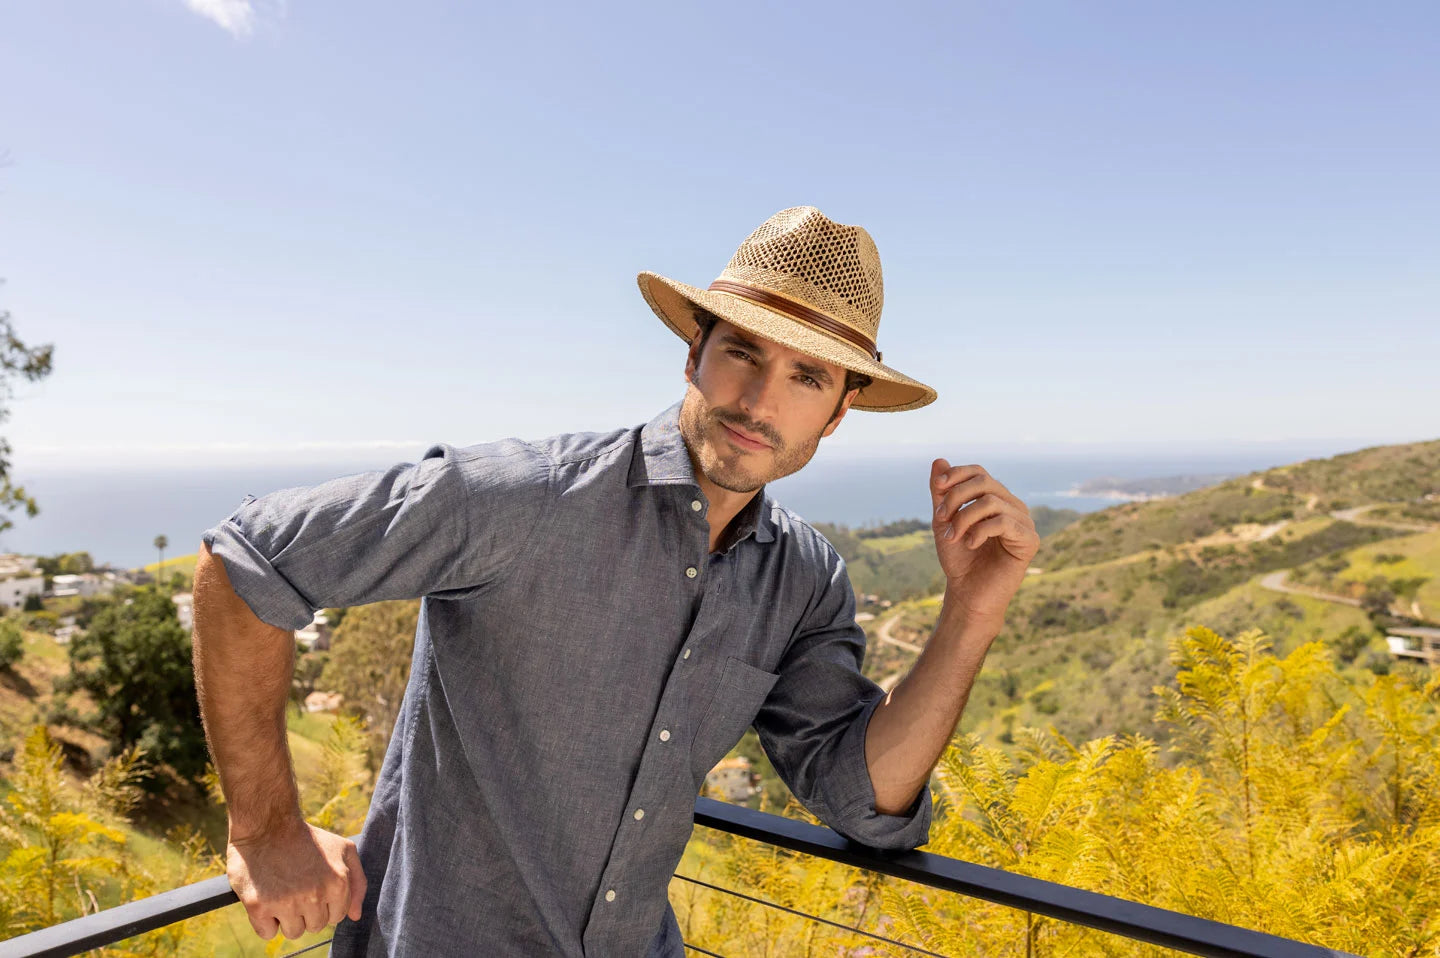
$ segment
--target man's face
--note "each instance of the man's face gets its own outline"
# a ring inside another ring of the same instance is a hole
[[[700,354],[697,343],[690,348],[685,371],[688,387],[679,418],[680,431],[700,472],[713,484],[732,492],[751,493],[764,484],[799,470],[814,454],[821,438],[831,436],[855,396],[849,393],[836,413],[844,388],[845,370],[755,335],[722,320],[717,323]]]

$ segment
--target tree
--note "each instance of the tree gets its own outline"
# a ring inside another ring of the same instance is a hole
[[[165,838],[179,858],[178,867],[161,857],[145,860],[124,829],[141,792],[137,785],[148,772],[142,751],[132,748],[115,755],[81,785],[62,772],[62,750],[42,725],[34,728],[15,752],[9,792],[0,804],[0,939],[32,931],[196,881],[214,869],[202,836],[190,829],[174,828]],[[176,924],[106,949],[104,953],[131,958],[179,958],[214,953],[195,941],[201,929],[215,924],[219,918],[207,916]]]
[[[373,757],[383,754],[398,713],[407,682],[419,609],[417,601],[387,601],[351,609],[333,636],[329,660],[319,681],[322,687],[343,694],[345,710],[365,719],[371,733]]]
[[[168,538],[163,534],[155,537],[153,544],[158,551],[159,555],[159,560],[156,577],[156,582],[163,582],[163,554],[165,549],[168,545]]]
[[[929,851],[1358,954],[1401,956],[1432,954],[1440,929],[1440,676],[1349,677],[1336,669],[1323,642],[1306,643],[1277,659],[1263,633],[1253,629],[1230,639],[1197,625],[1172,641],[1175,684],[1158,688],[1157,720],[1171,729],[1176,762],[1161,761],[1159,745],[1147,738],[1109,736],[1076,746],[1051,730],[1017,729],[1015,749],[987,748],[975,734],[958,735],[935,770],[935,813]],[[1152,955],[1149,945],[1098,939],[1087,929],[1011,909],[887,885],[884,912],[896,918],[891,934],[948,954],[1023,954],[1031,956]],[[715,947],[727,954],[745,954],[718,936]]]
[[[39,381],[52,371],[53,344],[30,348],[16,335],[9,312],[0,310],[0,424],[8,418],[7,400],[13,395],[12,379],[17,376],[29,381]],[[23,487],[13,485],[10,474],[10,456],[12,449],[8,441],[0,436],[0,533],[14,526],[7,514],[22,506],[31,518],[38,513],[38,504],[25,491]]]
[[[0,672],[7,671],[22,658],[24,650],[22,629],[14,619],[6,618],[0,621]]]
[[[71,677],[58,688],[87,691],[95,702],[97,714],[93,722],[97,730],[122,748],[140,744],[156,762],[167,764],[181,778],[197,782],[204,773],[207,756],[193,680],[190,634],[180,626],[174,601],[153,587],[114,597],[93,616],[87,629],[70,644]]]
[[[1388,579],[1383,576],[1374,576],[1366,582],[1365,591],[1360,600],[1361,608],[1373,617],[1387,613],[1394,602],[1396,598],[1395,594]]]
[[[39,557],[36,564],[46,578],[52,578],[56,575],[67,574],[81,574],[94,572],[94,560],[88,552],[82,551],[73,553],[58,554],[50,557]]]

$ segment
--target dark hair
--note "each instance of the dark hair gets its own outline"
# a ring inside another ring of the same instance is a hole
[[[703,353],[705,345],[721,317],[695,304],[691,304],[692,314],[699,330],[697,354]],[[847,369],[841,399],[852,390],[865,388],[873,384],[873,379],[867,375]],[[839,410],[839,405],[837,401],[836,414]]]

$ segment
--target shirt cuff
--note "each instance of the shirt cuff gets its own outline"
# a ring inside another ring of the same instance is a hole
[[[232,588],[259,619],[273,626],[293,631],[302,629],[312,622],[315,610],[308,599],[297,590],[245,536],[237,520],[247,505],[257,500],[252,496],[248,496],[231,516],[202,535],[202,540],[223,562],[226,574]]]
[[[928,780],[906,812],[898,815],[883,814],[876,811],[874,793],[865,756],[865,742],[869,721],[874,711],[886,698],[879,693],[864,709],[843,735],[837,751],[836,765],[831,783],[827,790],[830,808],[836,810],[829,825],[834,831],[865,846],[884,849],[911,849],[928,842],[932,811],[932,802]]]

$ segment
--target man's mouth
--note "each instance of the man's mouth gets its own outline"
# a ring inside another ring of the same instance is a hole
[[[733,444],[743,450],[758,451],[770,449],[769,444],[757,439],[752,438],[747,434],[740,431],[721,422],[721,426],[726,432],[728,437]]]

